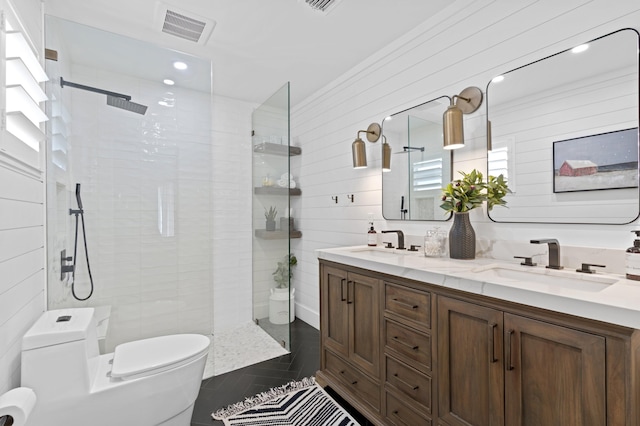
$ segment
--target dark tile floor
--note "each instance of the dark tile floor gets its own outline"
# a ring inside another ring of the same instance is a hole
[[[319,331],[297,318],[291,325],[291,350],[289,354],[204,380],[194,407],[191,426],[218,426],[224,424],[220,421],[214,421],[211,416],[212,412],[271,388],[283,385],[291,381],[313,376],[320,366]],[[368,421],[351,407],[328,389],[329,393],[342,405],[347,409],[362,426],[371,425]]]

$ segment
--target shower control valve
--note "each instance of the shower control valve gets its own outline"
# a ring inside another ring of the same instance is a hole
[[[70,262],[74,259],[73,258],[72,256],[66,256],[66,249],[62,249],[64,250],[61,250],[61,269],[60,280],[63,281],[66,273],[74,272],[74,265],[67,265],[66,262]]]

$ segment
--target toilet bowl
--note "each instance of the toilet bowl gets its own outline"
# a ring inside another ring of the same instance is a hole
[[[180,334],[150,338],[117,345],[113,353],[99,355],[94,308],[80,308],[46,311],[23,337],[21,376],[21,386],[32,389],[37,396],[37,401],[25,426],[55,425],[76,426],[111,426],[115,424],[145,426],[188,426],[201,382],[210,340],[206,336],[194,334]]]

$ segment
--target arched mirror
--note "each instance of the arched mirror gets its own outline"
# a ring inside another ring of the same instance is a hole
[[[384,119],[382,127],[383,141],[387,143],[391,149],[391,161],[389,170],[383,170],[382,183],[382,210],[384,218],[388,220],[422,220],[443,221],[449,219],[450,215],[440,208],[442,192],[442,187],[452,180],[452,152],[443,149],[443,130],[442,117],[450,102],[448,97],[443,96],[392,115]]]
[[[639,80],[638,63],[638,33],[632,29],[623,29],[503,74],[493,79],[487,87],[488,171],[490,175],[505,174],[512,192],[506,198],[508,208],[491,210],[489,217],[498,222],[627,224],[634,221],[639,214],[638,163]]]

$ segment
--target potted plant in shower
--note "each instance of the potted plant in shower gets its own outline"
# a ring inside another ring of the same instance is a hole
[[[270,206],[269,210],[265,209],[266,227],[266,231],[275,231],[276,223],[275,219],[277,214],[277,210],[274,206]]]
[[[269,319],[272,324],[286,324],[292,322],[295,318],[295,289],[290,289],[290,280],[293,276],[293,268],[297,263],[297,258],[291,252],[277,262],[277,268],[272,274],[274,280],[277,284],[276,288],[272,288],[269,300]]]
[[[293,268],[297,263],[297,259],[294,254],[290,253],[284,257],[281,261],[278,261],[276,270],[272,273],[274,280],[277,284],[276,289],[288,289],[290,280],[293,276]]]

